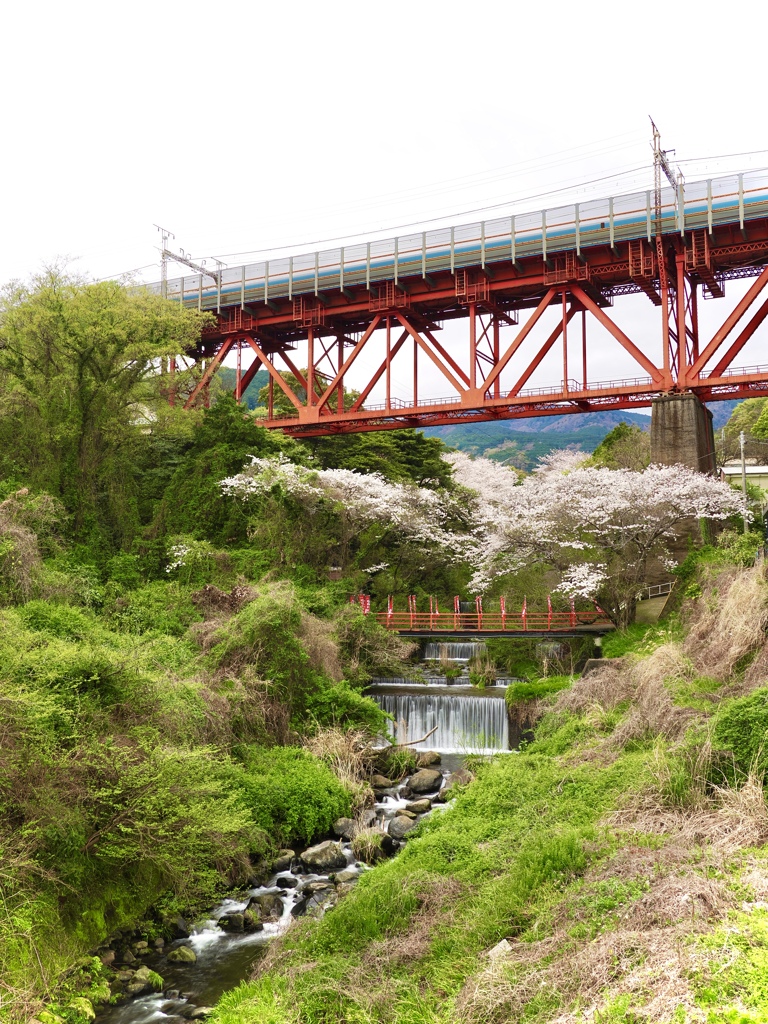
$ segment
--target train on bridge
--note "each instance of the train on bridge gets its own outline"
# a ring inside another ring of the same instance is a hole
[[[662,395],[693,393],[706,400],[768,394],[768,365],[737,366],[738,357],[768,315],[763,293],[768,280],[768,170],[758,170],[635,193],[420,232],[176,278],[148,286],[171,300],[212,314],[192,357],[199,370],[192,386],[179,394],[169,382],[171,397],[188,405],[205,400],[211,377],[228,356],[237,359],[236,396],[239,400],[260,368],[269,374],[266,425],[299,436],[641,406]],[[595,321],[635,367],[632,375],[620,380],[594,379],[587,323]],[[659,331],[655,337],[631,337],[608,312],[614,303],[631,294],[644,294],[659,314]],[[726,281],[754,278],[711,337],[700,339],[698,301],[724,298]],[[558,345],[562,349],[560,379],[550,385],[531,387],[531,378]],[[420,367],[436,367],[449,394],[438,397],[420,392]],[[440,331],[447,320],[463,320],[467,338],[458,348],[441,342]],[[349,374],[363,351],[368,353],[364,383],[348,387]],[[392,392],[407,380],[407,398]],[[181,355],[168,367],[172,374],[183,364]],[[242,354],[250,354],[253,362],[245,368]]]

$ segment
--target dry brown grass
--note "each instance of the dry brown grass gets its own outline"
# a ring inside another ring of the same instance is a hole
[[[302,611],[299,632],[299,636],[307,652],[312,668],[323,673],[334,681],[340,681],[343,677],[343,672],[340,661],[338,645],[334,637],[334,624]]]
[[[699,673],[720,680],[727,680],[740,660],[765,645],[768,622],[768,590],[765,579],[765,565],[759,564],[751,569],[730,569],[719,573],[711,579],[703,594],[688,611],[687,634],[684,649]]]
[[[320,729],[312,736],[305,738],[303,745],[313,754],[325,762],[331,769],[351,795],[353,814],[374,803],[373,792],[368,782],[370,749],[367,742],[366,734],[362,731],[346,730],[335,726]]]
[[[759,845],[768,840],[768,811],[761,781],[751,774],[741,787],[715,787],[709,796],[700,797],[692,806],[670,807],[660,798],[657,790],[651,789],[640,795],[635,802],[609,816],[606,821],[621,831],[676,837],[674,841],[684,843],[691,847],[710,847],[727,856],[746,848]]]
[[[579,679],[568,689],[561,692],[554,703],[554,710],[583,714],[594,719],[597,726],[607,712],[625,702],[630,702],[629,711],[612,736],[611,743],[622,746],[630,740],[653,736],[677,737],[695,714],[691,710],[675,706],[666,683],[691,676],[691,666],[678,643],[667,643],[656,649],[649,657],[641,659],[624,658],[598,667]]]

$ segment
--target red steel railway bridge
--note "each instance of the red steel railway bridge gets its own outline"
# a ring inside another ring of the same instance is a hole
[[[741,354],[768,315],[768,171],[752,171],[573,205],[433,230],[173,279],[150,286],[175,301],[213,314],[195,351],[168,364],[170,375],[179,370],[181,358],[195,359],[201,373],[192,391],[175,397],[189,406],[204,400],[212,377],[227,356],[237,358],[236,395],[238,401],[260,368],[270,374],[266,426],[302,436],[632,408],[691,394],[703,401],[768,395],[768,365],[741,366]],[[657,331],[633,337],[616,322],[612,308],[631,294],[640,294],[655,311]],[[602,381],[593,370],[592,324],[599,324],[604,353],[607,339],[635,369],[628,379]],[[717,329],[704,337],[699,329],[700,300],[718,300],[723,309]],[[557,384],[531,388],[530,381],[544,360],[558,354],[561,370]],[[423,396],[420,384],[426,366],[434,367],[445,384],[446,397]],[[445,321],[460,321],[466,332],[461,350],[440,340]],[[750,282],[736,302],[725,299],[726,283],[747,278]],[[354,398],[345,383],[362,353]],[[408,382],[409,397],[395,397],[393,383]],[[253,353],[253,362],[245,369],[243,353]]]

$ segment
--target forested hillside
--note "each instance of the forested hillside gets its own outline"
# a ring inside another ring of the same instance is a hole
[[[228,995],[216,1012],[220,1021],[463,1021],[616,1019],[651,1005],[656,1019],[705,1019],[708,1012],[766,1013],[759,974],[763,946],[764,735],[766,590],[758,529],[742,533],[751,513],[738,491],[679,467],[648,467],[637,428],[616,426],[591,455],[552,454],[529,473],[448,450],[440,439],[407,430],[297,441],[259,427],[259,417],[221,392],[209,407],[184,412],[178,399],[195,385],[195,370],[170,378],[167,360],[197,339],[204,316],[113,283],[87,284],[53,269],[2,294],[0,325],[0,1019],[79,1024],[169,986],[151,964],[191,970],[187,926],[224,898],[262,884],[291,853],[344,836],[360,864],[360,882],[323,875],[333,908],[306,914],[258,961],[259,978]],[[590,642],[559,661],[529,642],[494,641],[466,678],[478,694],[501,673],[520,679],[506,691],[511,723],[528,733],[521,754],[470,759],[443,794],[449,809],[436,812],[411,775],[441,787],[444,777],[407,748],[374,749],[393,725],[365,689],[373,677],[420,676],[413,646],[375,621],[388,604],[451,607],[455,596],[490,607],[599,610],[618,627],[604,650],[623,659],[578,679]],[[650,570],[668,572],[676,587],[667,623],[649,630],[632,624]],[[415,787],[403,804],[398,836],[374,826],[370,807],[405,777]],[[272,923],[264,901],[235,923],[261,932]],[[761,410],[748,406],[755,442],[768,437]],[[652,993],[666,970],[671,994],[657,1006]],[[687,531],[688,558],[675,567],[679,531]]]

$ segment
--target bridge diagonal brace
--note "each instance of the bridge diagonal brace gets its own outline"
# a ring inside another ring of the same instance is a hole
[[[739,335],[709,374],[710,377],[719,377],[730,364],[734,358],[754,334],[756,330],[768,316],[768,299],[766,299]]]
[[[278,353],[280,357],[285,363],[289,370],[297,380],[299,384],[305,391],[308,397],[308,405],[309,403],[309,386],[307,380],[283,350]]]
[[[582,288],[575,284],[571,284],[570,289],[572,296],[580,301],[632,357],[645,370],[655,383],[661,384],[663,380],[663,374],[605,313]]]
[[[501,357],[495,367],[484,381],[484,389],[488,390],[493,384],[509,361],[522,344],[525,339],[551,303],[557,290],[553,287],[548,289],[531,316],[518,333],[516,337]]]
[[[415,328],[398,312],[396,314],[397,318],[421,349],[432,361],[437,368],[445,377],[460,396],[465,393],[466,389],[444,364],[436,353],[426,344],[424,340]]]
[[[766,266],[750,287],[709,343],[700,354],[691,367],[690,372],[691,377],[698,377],[701,371],[736,325],[749,307],[768,284],[768,266]]]
[[[233,337],[224,341],[214,357],[206,368],[200,380],[183,406],[185,410],[191,408],[200,393],[209,383],[227,355],[235,343],[235,338]]]
[[[462,380],[468,388],[470,384],[469,377],[446,350],[442,344],[435,338],[429,329],[425,327],[423,333],[435,348],[440,355],[445,359],[454,371]]]
[[[260,362],[257,358],[246,371],[242,375],[240,383],[240,388],[241,398],[252,382],[260,368]],[[233,390],[233,396],[235,393]]]
[[[569,323],[575,314],[580,311],[580,307],[570,305],[564,320],[560,320],[529,365],[509,393],[508,398],[516,397],[538,367],[563,332],[564,324]]]
[[[358,411],[360,409],[370,393],[386,371],[387,363],[387,359],[385,358],[359,396],[350,408],[350,413]],[[390,364],[402,347],[409,336],[407,330],[403,332],[391,349],[389,360]]]
[[[371,336],[378,327],[382,318],[381,314],[377,314],[372,321],[345,361],[332,381],[320,397],[315,406],[320,410],[325,407],[330,398],[339,385],[343,380],[345,375]]]
[[[248,342],[258,358],[267,370],[274,381],[281,389],[297,410],[299,412],[304,408],[296,395],[290,388],[283,378],[253,338],[249,337]]]

